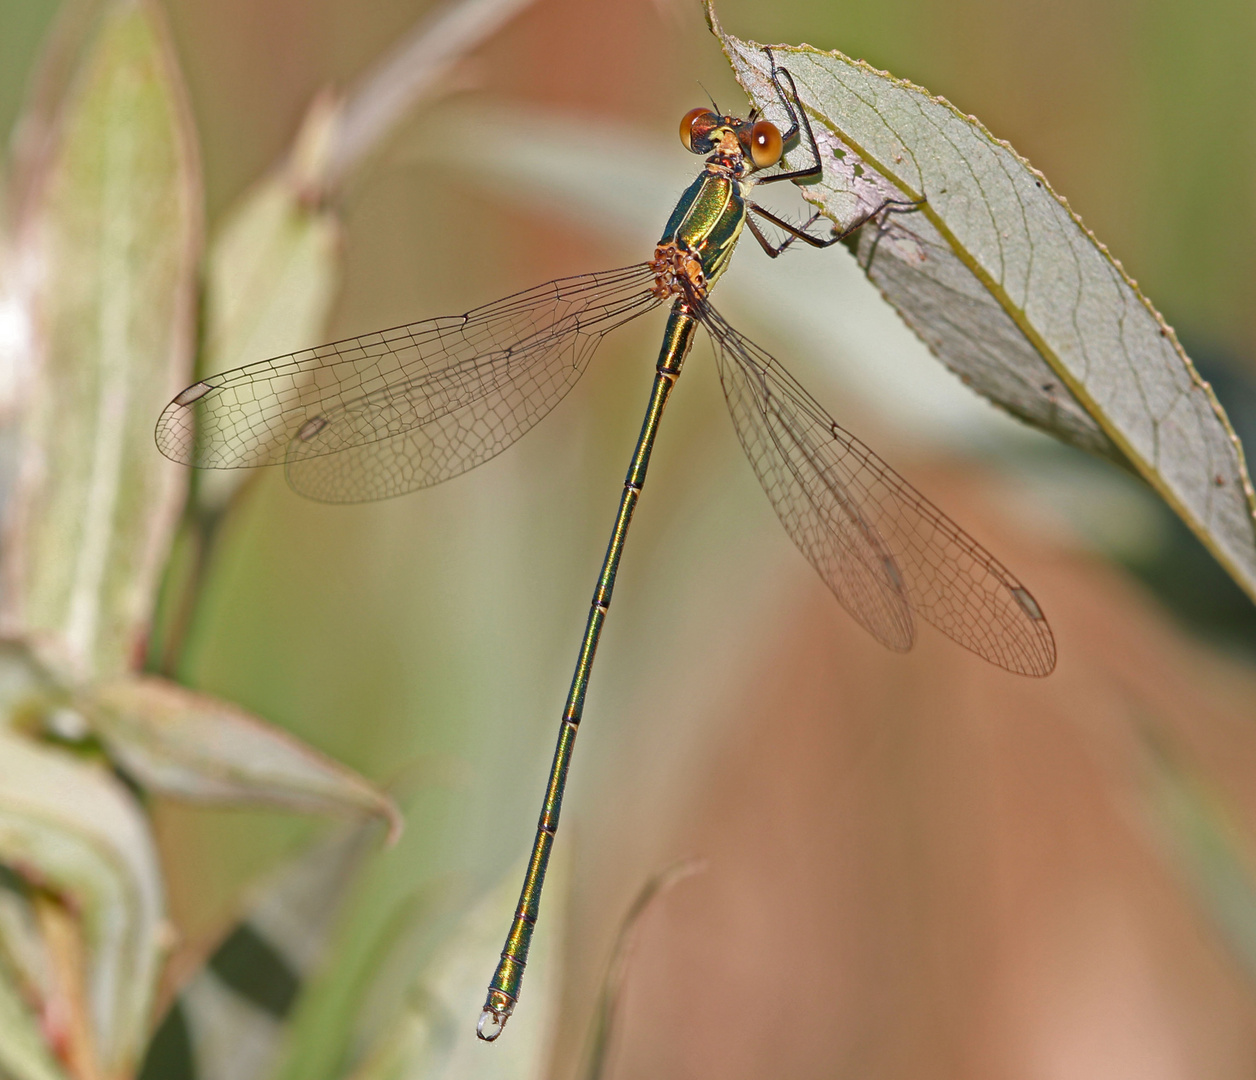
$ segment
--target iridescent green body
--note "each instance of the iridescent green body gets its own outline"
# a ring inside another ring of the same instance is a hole
[[[706,171],[696,179],[682,195],[666,224],[659,246],[673,242],[699,259],[709,288],[725,269],[744,227],[747,211],[745,195],[749,184],[745,179],[732,176],[721,170],[717,172]]]
[[[559,820],[565,784],[600,634],[605,622],[626,537],[642,488],[662,414],[693,340],[698,323],[688,306],[691,291],[703,296],[726,267],[747,218],[745,162],[726,144],[682,195],[665,228],[656,250],[661,268],[665,253],[689,266],[690,278],[698,270],[698,288],[682,292],[660,268],[659,293],[676,294],[664,333],[647,410],[623,488],[617,516],[596,587],[566,705],[536,835],[517,910],[487,996],[479,1027],[482,1038],[495,1038],[512,1011],[519,994],[547,868]]]

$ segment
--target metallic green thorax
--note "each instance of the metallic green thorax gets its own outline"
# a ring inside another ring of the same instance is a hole
[[[719,173],[703,172],[683,194],[665,227],[659,246],[672,242],[697,256],[702,264],[708,286],[712,285],[725,268],[739,238],[746,219],[745,181]]]
[[[685,292],[677,294],[669,315],[647,410],[623,489],[616,519],[595,592],[563,716],[537,832],[517,910],[488,993],[479,1027],[482,1038],[494,1039],[513,1010],[520,991],[528,951],[539,908],[542,887],[558,824],[565,784],[600,634],[606,618],[627,532],[642,489],[663,410],[691,346],[697,322],[689,310]],[[673,245],[698,262],[708,289],[725,267],[745,222],[746,210],[739,170],[708,165],[708,169],[684,192],[668,222],[659,246]]]

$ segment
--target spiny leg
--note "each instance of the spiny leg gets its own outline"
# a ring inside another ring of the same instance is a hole
[[[796,240],[801,240],[815,248],[827,248],[848,238],[870,221],[884,214],[909,212],[918,208],[927,200],[923,198],[919,200],[905,200],[885,199],[877,208],[861,215],[845,229],[840,230],[834,229],[828,237],[818,237],[806,231],[822,216],[821,211],[816,210],[802,226],[798,226],[754,203],[748,203],[748,209],[776,225],[791,235],[778,246],[769,241],[751,215],[746,219],[752,234],[766,253],[775,259]]]

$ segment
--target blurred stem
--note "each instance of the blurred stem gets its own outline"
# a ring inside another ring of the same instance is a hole
[[[421,101],[437,94],[448,80],[450,69],[533,0],[452,0],[422,17],[407,35],[360,80],[347,97],[330,145],[323,186],[324,192],[336,192],[371,153],[375,152],[395,126]]]
[[[587,1056],[587,1065],[583,1074],[584,1080],[601,1080],[606,1067],[632,949],[640,920],[657,898],[681,880],[706,868],[703,860],[685,859],[671,865],[649,879],[630,905],[618,932],[607,971],[596,1003]]]
[[[189,492],[176,543],[176,553],[169,562],[147,655],[146,670],[177,681],[184,662],[187,645],[194,629],[202,593],[217,546],[223,522],[252,484],[252,478],[242,484],[228,501],[220,505],[207,505],[200,493],[202,474],[193,469],[189,484]]]
[[[75,1080],[105,1080],[99,1068],[86,988],[86,953],[80,926],[62,902],[46,893],[37,892],[33,899],[35,915],[42,936],[47,946],[52,972],[52,991],[46,1004],[45,1023],[53,1050],[65,1063]]]

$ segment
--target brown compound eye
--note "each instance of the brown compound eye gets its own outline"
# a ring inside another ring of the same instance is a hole
[[[777,163],[780,159],[783,151],[782,139],[779,129],[770,121],[762,120],[754,124],[750,134],[750,150],[752,161],[757,168],[766,168]]]
[[[710,115],[710,110],[700,107],[690,110],[682,119],[679,126],[680,140],[687,150],[697,153],[702,151],[694,148],[693,141],[693,126],[695,121],[702,117]]]

